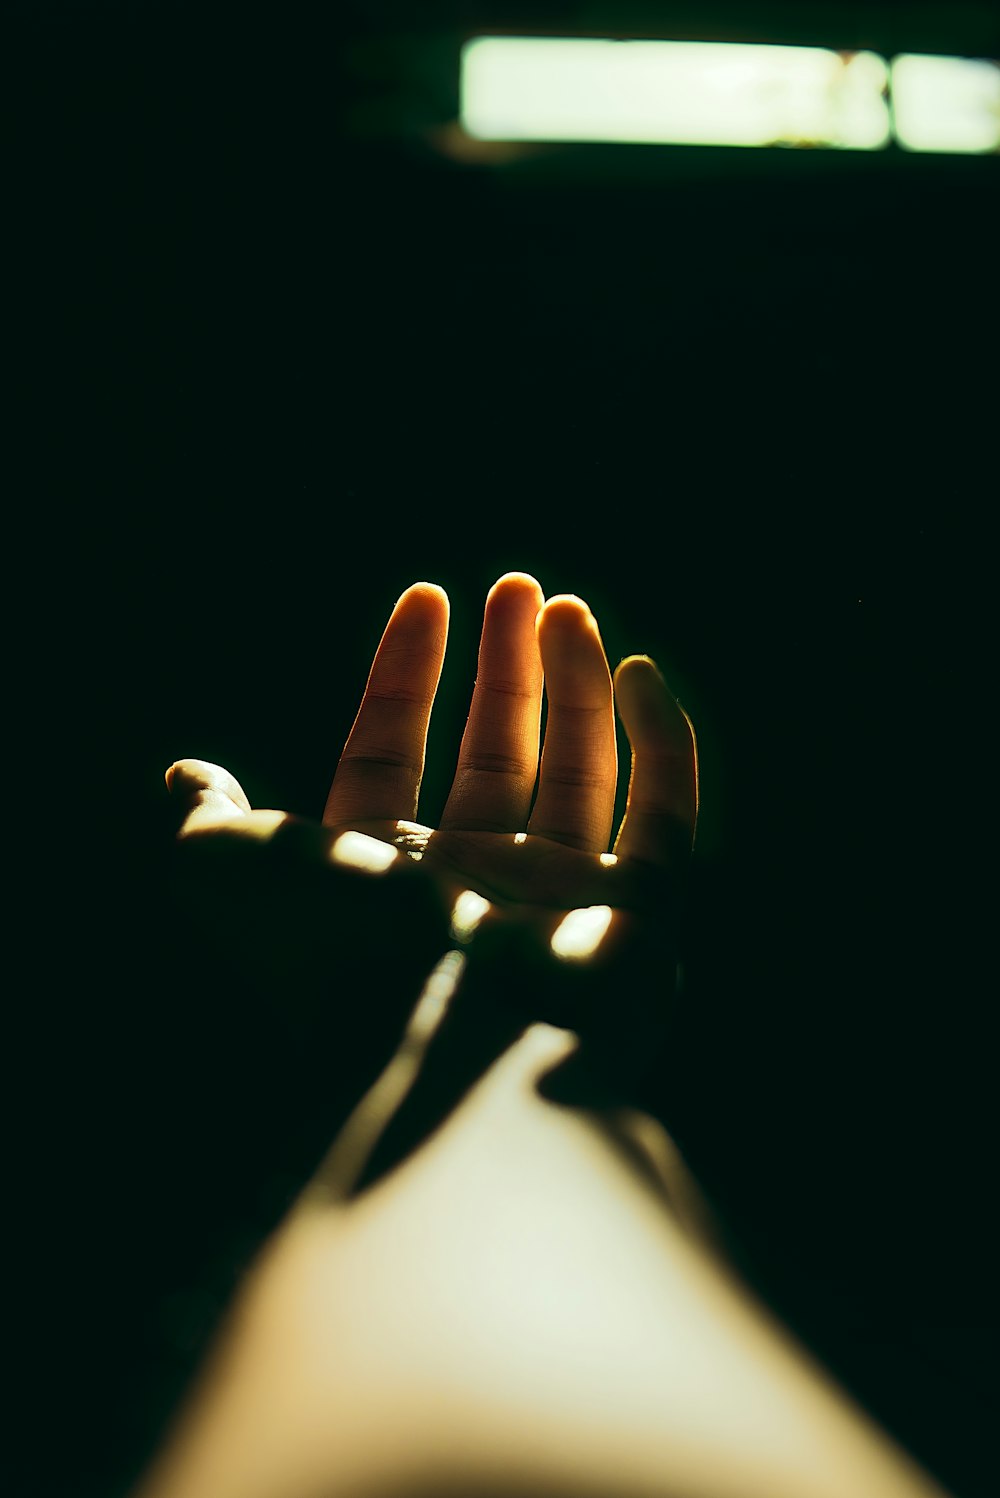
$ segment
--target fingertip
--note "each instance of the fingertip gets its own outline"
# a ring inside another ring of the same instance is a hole
[[[670,743],[685,752],[697,745],[697,738],[692,720],[670,689],[654,661],[649,656],[631,656],[620,662],[614,673],[613,679],[616,707],[633,747],[641,743],[652,748],[658,743]]]
[[[559,593],[548,598],[544,606],[546,611],[559,611],[565,609],[583,609],[589,613],[589,607],[583,599],[577,595],[570,593]]]
[[[564,626],[577,627],[582,624],[589,624],[596,628],[596,621],[586,602],[575,594],[556,594],[544,602],[536,617],[536,627],[540,629],[553,626],[560,627]]]
[[[624,703],[626,712],[630,704],[655,706],[670,713],[683,712],[680,704],[653,658],[645,655],[633,655],[623,659],[613,673],[613,684],[620,706]]]
[[[406,588],[397,600],[386,628],[387,633],[403,629],[412,641],[421,641],[424,646],[443,653],[450,625],[450,603],[445,589],[439,585],[428,581],[418,581]]]
[[[241,785],[227,769],[214,763],[197,759],[186,758],[174,762],[165,773],[168,790],[172,796],[194,798],[203,792],[224,797],[242,811],[250,812],[250,804]]]
[[[656,681],[666,689],[666,682],[654,659],[646,654],[631,654],[620,661],[613,674],[616,685],[623,679],[644,678]]]
[[[410,602],[417,602],[422,601],[435,608],[444,607],[446,611],[450,606],[448,596],[444,588],[440,585],[427,581],[418,581],[411,584],[402,592],[397,601],[397,607],[405,601]]]
[[[228,774],[222,767],[197,759],[185,758],[173,762],[164,774],[168,790],[173,794],[203,789],[215,789],[220,777]]]
[[[537,579],[525,572],[517,571],[509,571],[498,578],[489,590],[488,601],[500,595],[512,594],[531,595],[538,610],[544,605],[544,593]]]

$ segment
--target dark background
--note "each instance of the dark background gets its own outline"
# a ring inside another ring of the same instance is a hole
[[[13,408],[8,567],[11,680],[25,689],[13,749],[36,856],[25,861],[28,951],[13,1004],[31,1064],[12,1068],[28,1194],[17,1198],[16,1237],[26,1247],[37,1391],[59,1438],[38,1449],[37,1491],[105,1492],[138,1464],[202,1348],[238,1270],[322,1148],[322,1117],[295,1132],[308,1058],[281,1051],[221,973],[190,974],[167,887],[172,818],[161,776],[172,759],[192,754],[232,768],[254,802],[318,815],[388,610],[411,580],[439,581],[452,598],[452,643],[431,736],[422,817],[442,807],[468,702],[484,592],[505,569],[531,570],[547,592],[576,591],[597,611],[611,662],[636,649],[655,655],[700,730],[704,807],[688,958],[688,997],[658,1103],[728,1215],[764,1291],[877,1416],[959,1493],[985,1493],[990,1278],[989,988],[974,956],[984,903],[973,882],[987,849],[990,513],[995,508],[997,159],[881,153],[634,148],[549,150],[501,164],[448,159],[432,133],[456,115],[459,42],[479,30],[585,30],[998,56],[996,13],[990,5],[634,6],[404,4],[40,3],[10,9],[2,64],[13,129],[7,182]]]

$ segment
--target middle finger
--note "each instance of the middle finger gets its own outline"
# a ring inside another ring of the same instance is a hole
[[[544,600],[538,581],[524,573],[509,573],[500,578],[487,597],[478,661],[478,672],[467,726],[463,737],[454,783],[442,816],[442,829],[516,832],[525,828],[537,775],[542,686],[542,665],[535,633],[535,620]]]

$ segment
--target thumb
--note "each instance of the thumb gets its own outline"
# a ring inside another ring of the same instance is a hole
[[[251,809],[244,791],[233,775],[222,767],[203,760],[186,758],[174,762],[164,774],[167,788],[181,815],[178,837],[183,838],[195,831],[206,830],[248,815]]]

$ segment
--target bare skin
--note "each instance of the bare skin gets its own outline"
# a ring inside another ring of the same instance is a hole
[[[693,840],[697,806],[697,772],[693,731],[650,659],[629,656],[611,677],[596,622],[583,601],[565,594],[544,602],[536,580],[515,572],[500,579],[487,597],[475,690],[452,789],[438,830],[417,821],[428,725],[445,653],[450,607],[442,589],[417,583],[403,593],[391,615],[374,660],[361,707],[338,765],[315,844],[316,858],[328,857],[342,830],[356,828],[411,853],[418,850],[449,894],[470,886],[505,905],[563,910],[599,899],[623,910],[650,904],[662,894],[663,884],[683,877]],[[167,771],[171,789],[188,807],[180,836],[268,842],[290,814],[251,809],[239,783],[225,770],[198,760],[180,760]],[[615,699],[633,747],[629,805],[614,844],[615,862],[607,860],[618,773],[614,718]],[[544,752],[539,745],[543,679],[549,701]]]
[[[680,899],[698,817],[695,735],[649,659],[632,656],[611,676],[594,619],[582,601],[565,595],[545,603],[535,579],[510,573],[487,598],[477,680],[452,792],[437,830],[416,820],[429,717],[444,657],[449,608],[442,590],[421,583],[404,592],[386,628],[322,818],[310,827],[301,856],[348,871],[374,905],[402,872],[429,882],[447,910],[469,889],[482,898],[445,980],[425,985],[405,1039],[250,1274],[179,1424],[135,1498],[450,1498],[731,1498],[929,1498],[942,1493],[837,1387],[754,1298],[719,1253],[698,1191],[660,1125],[619,1101],[592,1107],[551,1101],[545,1079],[577,1052],[613,1053],[615,1027],[653,1033],[673,990],[672,904]],[[497,1013],[512,989],[512,1029],[443,1123],[396,1167],[358,1191],[358,1170],[440,1049],[462,1044],[445,1022],[448,1013]],[[221,768],[186,759],[167,772],[185,813],[182,838],[267,847],[287,814],[251,809],[237,782]],[[633,750],[627,811],[608,857],[618,771],[613,716],[616,701]],[[567,912],[607,910],[606,927],[585,955],[560,952]],[[547,1023],[550,992],[589,995],[578,1026]],[[377,872],[345,833],[362,832],[386,853]],[[633,1005],[623,988],[640,972],[650,988]],[[538,742],[543,685],[549,700],[544,747]]]

